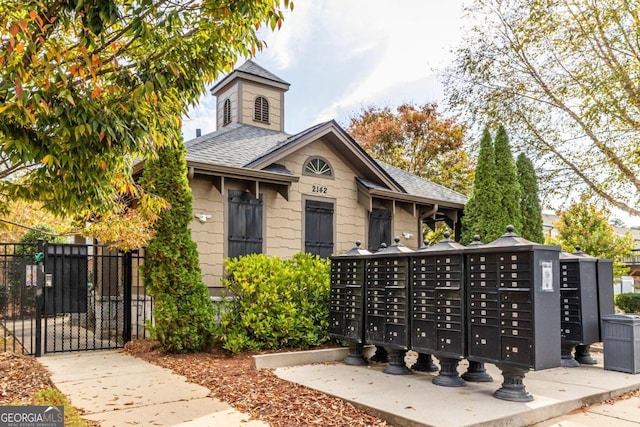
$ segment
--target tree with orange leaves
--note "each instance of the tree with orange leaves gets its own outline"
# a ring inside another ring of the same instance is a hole
[[[351,118],[347,131],[372,157],[429,180],[467,195],[470,194],[473,182],[474,165],[464,147],[464,128],[453,119],[445,118],[438,112],[436,103],[429,103],[421,106],[406,104],[399,106],[394,113],[390,108],[367,107],[356,116]]]

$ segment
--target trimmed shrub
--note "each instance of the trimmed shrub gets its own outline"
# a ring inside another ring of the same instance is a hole
[[[615,305],[626,313],[640,313],[640,293],[622,293],[615,296]]]
[[[217,306],[220,310],[220,337],[224,348],[235,353],[246,350],[255,351],[287,347],[294,348],[306,348],[318,345],[328,340],[328,316],[330,264],[328,260],[309,254],[298,253],[290,261],[259,254],[250,255],[225,260],[225,274],[224,285],[235,297],[229,301],[225,299]]]

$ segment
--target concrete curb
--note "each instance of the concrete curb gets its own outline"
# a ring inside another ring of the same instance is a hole
[[[256,369],[273,369],[283,367],[340,361],[347,357],[349,353],[349,349],[345,347],[341,348],[334,348],[313,350],[292,352],[276,353],[253,356],[253,367]]]

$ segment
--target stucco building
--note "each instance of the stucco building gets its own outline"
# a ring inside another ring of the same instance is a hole
[[[224,259],[250,253],[263,253],[287,258],[301,251],[327,256],[349,250],[357,239],[367,248],[376,249],[383,243],[391,244],[394,236],[400,236],[404,245],[416,250],[422,243],[422,224],[445,220],[454,230],[459,230],[459,222],[466,196],[373,159],[334,121],[323,122],[293,135],[284,132],[285,94],[290,84],[251,61],[247,61],[215,85],[210,91],[217,97],[217,130],[186,142],[188,175],[194,198],[192,235],[199,248],[203,279],[213,295],[219,294]]]

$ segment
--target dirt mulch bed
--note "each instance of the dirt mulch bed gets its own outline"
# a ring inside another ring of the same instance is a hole
[[[48,371],[33,357],[21,355],[9,352],[2,352],[0,355],[0,405],[7,405],[11,403],[26,402],[36,393],[41,390],[53,387]]]
[[[311,426],[389,426],[389,424],[358,409],[344,401],[278,378],[271,370],[257,370],[252,367],[251,354],[232,355],[222,349],[215,349],[208,353],[199,353],[178,355],[166,354],[160,350],[157,342],[146,340],[128,342],[124,350],[132,355],[169,369],[178,374],[185,376],[189,381],[209,388],[212,396],[228,403],[238,410],[248,414],[253,418],[262,420],[274,427]]]

